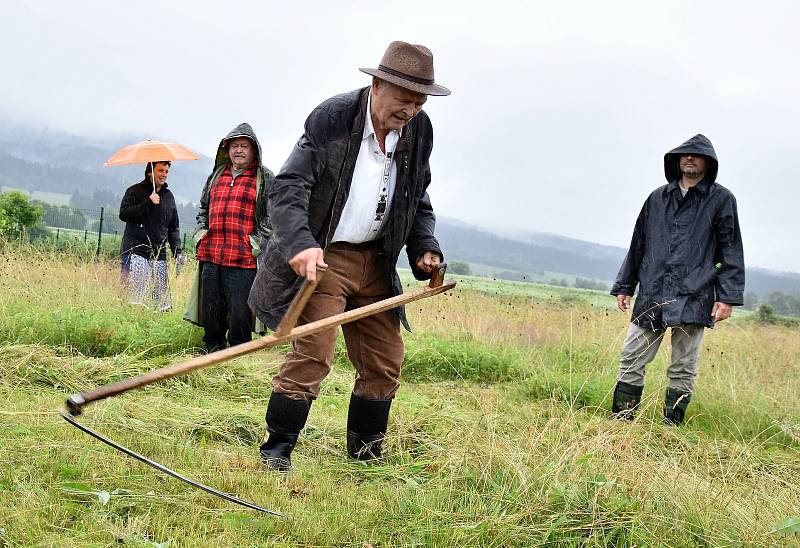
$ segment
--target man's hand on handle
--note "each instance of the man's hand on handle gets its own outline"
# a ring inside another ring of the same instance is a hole
[[[732,312],[732,305],[726,303],[720,302],[715,302],[713,306],[711,314],[715,322],[719,322],[724,320],[730,317]]]
[[[422,256],[417,259],[416,263],[416,267],[426,273],[432,273],[434,268],[440,264],[441,260],[441,256],[437,252],[431,251],[426,251]]]
[[[316,280],[316,275],[317,267],[326,268],[328,266],[324,261],[324,250],[316,246],[316,248],[309,248],[298,253],[289,261],[289,265],[297,275],[305,278],[312,282]]]
[[[625,313],[629,309],[631,300],[631,296],[627,295],[620,294],[616,296],[618,308]]]
[[[149,196],[150,201],[155,205],[158,205],[160,202],[160,197],[156,192],[152,192]]]

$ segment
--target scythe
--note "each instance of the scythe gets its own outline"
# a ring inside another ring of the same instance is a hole
[[[66,409],[60,411],[61,416],[71,425],[114,448],[162,472],[218,497],[258,511],[282,517],[281,513],[268,509],[197,482],[121,445],[78,422],[76,417],[82,414],[84,407],[94,402],[154,383],[179,376],[261,350],[269,348],[309,335],[398,307],[404,304],[436,295],[455,288],[456,282],[448,280],[445,284],[444,277],[447,265],[443,263],[435,268],[428,286],[310,323],[295,327],[302,311],[325,271],[318,270],[316,282],[304,281],[274,334],[232,347],[184,361],[176,364],[102,386],[92,390],[69,396],[65,403]]]

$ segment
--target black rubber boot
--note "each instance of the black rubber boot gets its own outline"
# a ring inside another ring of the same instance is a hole
[[[223,342],[221,343],[206,343],[205,349],[205,353],[208,354],[222,350],[228,346]]]
[[[297,441],[299,434],[306,422],[311,406],[312,400],[294,400],[282,394],[273,392],[270,399],[266,413],[266,421],[269,433],[268,439],[260,447],[260,455],[263,462],[269,469],[284,472],[291,470],[291,462],[290,455]]]
[[[351,458],[366,461],[381,458],[381,447],[388,425],[388,419],[392,400],[371,400],[352,393],[348,413],[347,438],[347,451]]]
[[[619,380],[616,385],[613,397],[612,409],[612,413],[615,418],[627,420],[633,420],[642,396],[644,386],[636,386]]]
[[[672,425],[676,426],[682,424],[684,420],[686,410],[691,398],[691,394],[679,391],[672,388],[667,388],[665,396],[664,417],[663,423],[666,425]]]

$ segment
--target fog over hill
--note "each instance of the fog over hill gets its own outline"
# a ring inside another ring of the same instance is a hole
[[[56,131],[0,121],[0,186],[59,193],[70,195],[75,191],[90,197],[95,189],[111,191],[120,196],[128,186],[142,179],[144,166],[128,166],[116,168],[102,168],[103,162],[120,147],[148,137],[142,136],[88,139]],[[541,232],[502,229],[491,231],[464,221],[440,216],[437,221],[437,234],[449,261],[462,261],[526,275],[526,279],[549,279],[550,273],[590,278],[610,283],[615,277],[626,251],[622,248]],[[196,203],[212,165],[212,159],[202,155],[199,161],[174,163],[169,178],[170,186],[179,201]],[[800,293],[800,274],[779,272],[749,266],[747,270],[747,290],[762,296],[774,291]]]
[[[119,148],[154,136],[138,136],[109,138],[100,136],[95,140],[79,137],[56,131],[0,120],[0,186],[71,194],[76,190],[85,195],[91,195],[95,189],[111,191],[121,196],[127,187],[143,179],[144,165],[104,168],[103,163]],[[198,161],[174,163],[169,176],[170,187],[180,202],[197,202],[203,185],[211,169],[212,159],[202,155]]]
[[[529,232],[501,235],[495,234],[461,221],[439,217],[437,221],[437,234],[448,261],[464,261],[491,265],[504,269],[525,273],[535,279],[544,271],[599,279],[610,283],[615,278],[627,250],[620,247],[608,246],[552,234]],[[756,267],[746,267],[746,291],[764,296],[771,292],[800,293],[800,274],[774,271]]]

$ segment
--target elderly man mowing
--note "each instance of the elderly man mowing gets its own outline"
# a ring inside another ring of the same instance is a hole
[[[433,56],[424,46],[392,41],[378,68],[360,69],[373,77],[369,86],[332,97],[314,109],[306,121],[304,131],[278,176],[270,193],[270,211],[274,232],[266,247],[264,261],[251,290],[249,302],[265,325],[275,328],[304,278],[315,280],[319,266],[328,269],[302,313],[300,323],[308,323],[400,294],[402,287],[396,269],[399,253],[405,245],[412,271],[418,279],[426,279],[443,256],[434,234],[435,217],[427,191],[431,178],[429,163],[433,142],[432,123],[422,108],[429,95],[449,95],[449,90],[434,83]],[[347,421],[347,452],[354,459],[368,460],[380,457],[392,402],[397,391],[404,349],[399,325],[407,323],[402,307],[342,325],[347,351],[356,372]],[[273,381],[273,390],[265,416],[269,437],[259,448],[264,462],[271,469],[288,470],[292,451],[323,381],[330,371],[338,330],[334,328],[295,341]]]

